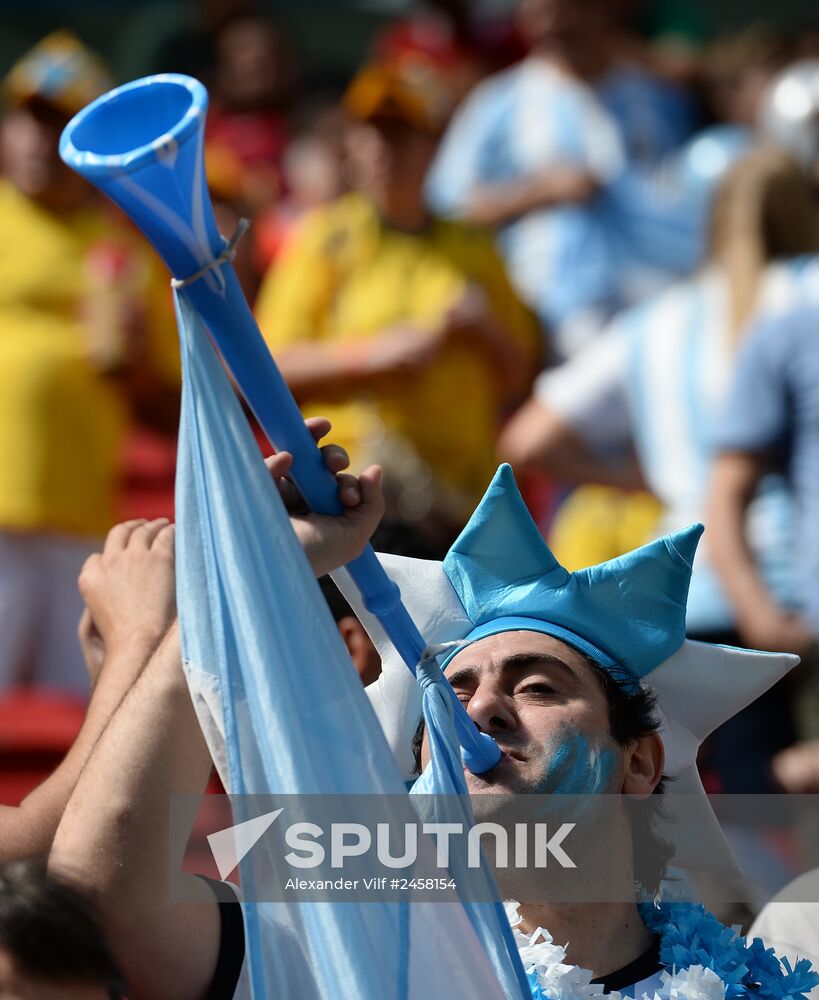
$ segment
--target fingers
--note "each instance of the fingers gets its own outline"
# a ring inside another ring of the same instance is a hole
[[[93,624],[91,613],[86,605],[78,622],[77,633],[78,637],[81,643],[88,637],[92,636]]]
[[[385,503],[382,486],[383,471],[380,465],[372,465],[363,471],[358,479],[361,495],[361,504],[373,508],[383,514]]]
[[[162,530],[170,525],[169,518],[162,517],[143,524],[133,530],[128,541],[128,547],[137,547],[145,549],[150,549],[157,536]]]
[[[103,550],[105,555],[109,555],[115,552],[126,548],[131,535],[135,529],[147,523],[145,518],[126,521],[113,527],[108,533]]]
[[[324,463],[328,470],[335,474],[349,467],[350,462],[348,454],[345,449],[337,445],[331,444],[324,446],[320,449],[323,457]],[[264,460],[267,468],[273,478],[278,479],[288,477],[292,471],[293,459],[292,454],[286,451],[282,451],[270,456]]]
[[[354,476],[347,474],[342,474],[337,476],[339,498],[345,507],[357,507],[361,502],[362,496],[358,480]]]
[[[380,510],[383,514],[384,502],[382,487],[382,470],[380,466],[373,465],[363,471],[359,477],[346,474],[337,475],[340,499],[343,505],[348,508],[354,508],[360,506],[367,506]]]
[[[279,451],[265,459],[265,464],[272,477],[275,479],[283,478],[289,474],[291,470],[293,461],[292,454],[287,451]]]
[[[157,533],[151,546],[152,550],[164,551],[171,555],[174,555],[175,543],[175,527],[173,523],[166,523]]]
[[[339,479],[339,495],[344,506],[356,506],[360,501],[360,491],[353,476],[339,476],[350,464],[349,456],[345,449],[335,444],[330,444],[320,448],[325,467]],[[292,470],[293,460],[292,454],[286,451],[281,451],[265,459],[265,464],[276,484],[286,508],[291,512],[300,511],[304,506],[304,502],[296,487],[288,478]],[[316,416],[304,421],[317,441],[332,429],[328,419]]]
[[[84,609],[78,624],[77,632],[80,643],[82,644],[95,641],[101,641],[101,636],[90,610],[87,606]]]
[[[287,478],[291,470],[293,459],[291,453],[282,450],[265,459],[265,463],[278,490],[286,509],[291,512],[299,507],[302,502],[300,495],[292,482]]]
[[[310,432],[317,443],[330,432],[332,425],[327,417],[317,416],[315,417],[309,417],[305,419],[305,425]]]
[[[335,474],[339,473],[348,468],[350,464],[350,460],[348,454],[345,449],[337,445],[331,444],[322,447],[320,450],[322,454],[325,465],[329,471]]]
[[[96,578],[102,559],[102,553],[94,553],[85,560],[78,578],[78,589],[85,600],[87,598],[89,590]]]

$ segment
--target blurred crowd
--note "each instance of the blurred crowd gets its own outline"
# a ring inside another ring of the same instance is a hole
[[[197,72],[210,89],[205,162],[220,229],[229,238],[242,217],[253,221],[234,264],[275,359],[305,415],[328,416],[355,472],[374,462],[383,465],[390,526],[384,545],[437,557],[458,534],[500,460],[512,463],[532,511],[560,561],[571,569],[599,562],[697,520],[708,529],[694,568],[688,622],[690,638],[801,654],[799,676],[773,689],[716,733],[704,749],[700,768],[709,791],[819,791],[819,23],[791,32],[759,25],[705,41],[643,31],[639,0],[520,0],[508,19],[476,20],[467,3],[435,3],[385,27],[342,90],[308,79],[285,32],[261,4],[204,4],[199,36],[164,40],[146,71]],[[178,353],[168,277],[139,234],[60,161],[57,142],[71,115],[115,83],[103,61],[68,31],[58,30],[22,56],[4,79],[0,153],[0,683],[8,726],[0,778],[16,769],[14,749],[32,747],[32,703],[87,695],[88,675],[75,632],[84,608],[75,583],[84,562],[117,519],[172,513],[173,444],[179,401]],[[327,587],[341,629],[367,680],[379,671],[352,614]],[[819,833],[806,830],[807,857],[817,864]],[[12,781],[6,799],[25,794]]]

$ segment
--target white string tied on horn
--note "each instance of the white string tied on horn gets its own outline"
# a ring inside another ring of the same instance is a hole
[[[250,221],[246,218],[240,218],[233,234],[219,255],[190,275],[182,279],[172,278],[170,284],[174,290],[182,289],[198,280],[210,271],[221,267],[227,263],[232,263],[236,255],[238,244],[250,227]]]
[[[428,644],[424,649],[418,664],[419,666],[444,654],[455,648],[461,648],[471,644],[473,640],[464,639],[437,643]]]

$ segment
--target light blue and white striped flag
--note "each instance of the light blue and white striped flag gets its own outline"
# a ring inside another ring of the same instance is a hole
[[[234,823],[253,819],[250,794],[315,796],[362,794],[388,797],[401,824],[410,803],[396,765],[230,385],[204,327],[183,295],[177,297],[184,381],[177,479],[177,592],[186,674],[202,727],[226,787],[234,797]],[[524,982],[519,961],[501,941],[490,958],[482,942],[498,930],[496,908],[469,911],[459,902],[367,902],[243,903],[249,973],[253,997],[312,998],[339,1000],[453,1000],[497,1000],[523,995],[514,984]],[[265,838],[247,855],[240,868],[245,894],[269,861]]]

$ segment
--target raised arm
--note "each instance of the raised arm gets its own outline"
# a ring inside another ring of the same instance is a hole
[[[626,332],[615,324],[577,355],[557,368],[546,371],[536,381],[533,395],[509,420],[499,440],[499,454],[518,470],[542,473],[557,481],[576,484],[597,483],[628,489],[644,488],[643,478],[632,449],[631,417],[626,390],[628,355],[628,338]]]
[[[721,421],[715,429],[715,453],[708,506],[706,539],[716,568],[735,607],[740,635],[751,647],[803,653],[813,639],[803,621],[779,605],[767,587],[752,552],[746,532],[746,513],[764,473],[786,465],[783,443],[787,438],[793,417],[793,377],[798,366],[800,338],[803,334],[801,310],[769,316],[748,334],[738,357],[733,383]],[[812,336],[812,325],[807,328]]]
[[[513,111],[501,89],[491,82],[476,89],[459,110],[449,128],[430,177],[429,188],[433,203],[446,214],[455,214],[481,225],[496,227],[509,223],[535,210],[587,202],[623,168],[623,151],[617,128],[594,99],[585,101],[582,112],[586,127],[578,139],[581,144],[572,161],[559,162],[550,157],[514,177],[501,179],[491,177],[491,170],[484,168],[487,151],[491,161],[493,149],[502,148],[507,139],[508,120]]]
[[[536,210],[568,204],[579,204],[590,201],[600,188],[600,182],[588,169],[571,165],[549,166],[540,172],[510,181],[487,182],[474,186],[463,208],[463,216],[476,224],[491,227],[501,226]]]
[[[646,488],[635,454],[627,450],[617,461],[607,461],[594,451],[575,428],[555,409],[545,402],[533,396],[516,412],[505,427],[499,442],[499,456],[520,472],[538,472],[558,482],[570,484],[596,483],[628,490]]]
[[[172,902],[169,897],[168,803],[171,795],[203,793],[211,770],[211,759],[195,714],[182,669],[178,626],[173,624],[98,741],[66,809],[56,835],[50,861],[52,868],[67,872],[94,891],[103,914],[108,939],[129,982],[131,1000],[199,1000],[207,995],[216,970],[220,946],[220,916],[217,901],[205,884],[193,877],[181,877],[185,893],[195,902]],[[173,592],[173,530],[168,525],[152,535],[145,531],[133,532],[113,563],[104,555],[86,579],[86,598],[109,650],[129,648],[142,629],[140,606],[146,595],[144,587],[134,587],[133,565],[138,559],[151,565],[154,578],[148,589]],[[339,479],[340,496],[348,510],[338,518],[299,516],[293,522],[317,575],[359,555],[384,510],[376,466],[357,480],[346,476]],[[291,457],[282,452],[267,462],[287,502],[291,499],[286,477]],[[326,464],[335,472],[347,466],[344,451],[329,445],[324,451]],[[109,606],[110,581],[115,579],[129,600],[116,608]],[[317,439],[330,429],[326,419],[308,423]]]
[[[4,864],[27,857],[47,854],[64,809],[93,748],[122,700],[140,674],[168,623],[169,607],[173,608],[173,595],[149,589],[144,565],[134,565],[138,587],[145,586],[142,611],[144,628],[128,645],[107,650],[88,610],[84,614],[79,626],[79,635],[92,681],[93,691],[84,722],[75,742],[56,771],[22,801],[19,807],[0,806],[0,863]],[[154,530],[168,524],[166,519],[150,523],[143,520],[131,521],[112,532],[105,544],[109,557],[122,543],[127,534],[139,528]],[[91,556],[83,572],[84,577],[100,561],[101,556]],[[119,600],[119,594],[112,594],[112,600]]]
[[[203,794],[212,764],[193,709],[181,665],[178,626],[173,626],[109,725],[82,774],[55,837],[49,866],[72,876],[93,890],[101,910],[108,939],[129,983],[131,1000],[198,1000],[206,995],[214,974],[219,952],[220,921],[217,902],[203,883],[190,890],[201,889],[201,902],[172,902],[169,897],[168,802],[173,794]]]
[[[109,941],[129,981],[132,1000],[197,1000],[206,994],[218,958],[219,918],[217,903],[203,885],[203,903],[170,903],[168,888],[168,803],[170,794],[203,793],[211,769],[210,757],[195,716],[182,670],[177,625],[173,625],[159,644],[137,682],[122,701],[85,766],[54,838],[50,866],[71,875],[96,893]],[[104,553],[83,572],[83,592],[110,657],[123,656],[146,640],[146,623],[141,611],[154,593],[170,594],[172,618],[174,585],[173,528],[166,523],[132,529],[122,525],[112,531]]]
[[[776,651],[785,650],[803,653],[815,638],[800,617],[781,607],[768,589],[750,547],[746,532],[746,514],[761,479],[768,470],[768,464],[763,453],[726,451],[718,456],[712,469],[711,490],[707,513],[708,540],[714,565],[736,610],[738,629],[744,640],[753,648]]]

